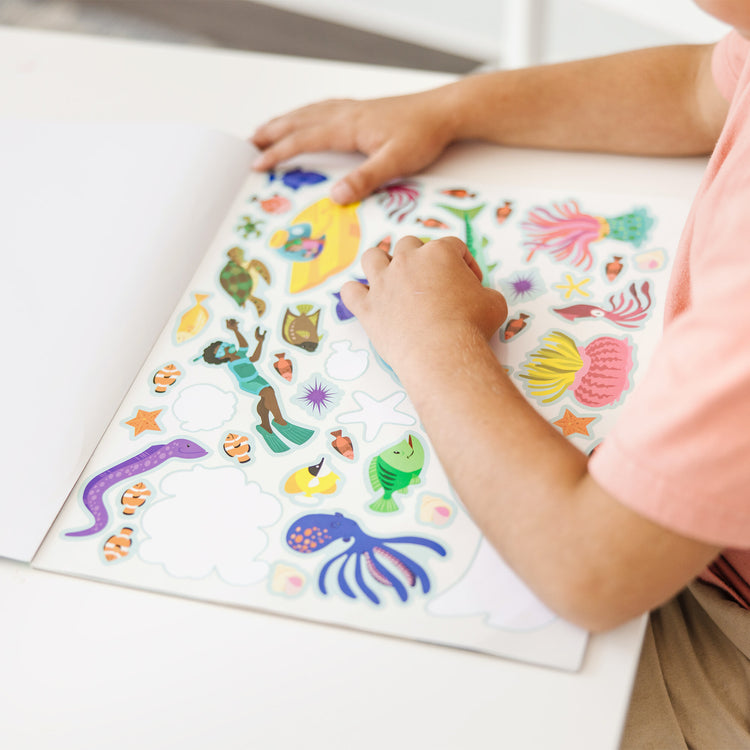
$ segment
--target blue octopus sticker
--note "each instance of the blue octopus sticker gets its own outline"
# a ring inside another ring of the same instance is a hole
[[[409,593],[403,581],[383,563],[387,563],[401,574],[409,587],[414,587],[418,579],[425,594],[429,592],[431,585],[427,572],[416,562],[390,545],[409,544],[427,547],[441,556],[446,556],[446,550],[438,543],[426,538],[413,536],[379,538],[366,534],[355,521],[337,512],[333,514],[308,514],[293,522],[286,535],[286,542],[293,550],[305,554],[316,552],[338,539],[352,543],[347,549],[328,560],[320,571],[318,585],[321,592],[327,596],[326,576],[332,565],[343,558],[337,577],[339,588],[347,597],[358,598],[346,577],[346,567],[350,558],[355,557],[354,578],[359,589],[375,604],[380,604],[380,599],[365,581],[362,568],[362,560],[373,579],[381,585],[393,587],[400,599],[406,602]]]

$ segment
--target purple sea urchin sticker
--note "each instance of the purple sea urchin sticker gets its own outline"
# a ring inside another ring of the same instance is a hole
[[[501,281],[502,290],[511,303],[524,302],[534,299],[547,291],[546,286],[538,271],[534,267],[516,272],[510,277]]]
[[[301,384],[297,392],[296,401],[301,404],[308,414],[314,417],[321,418],[340,402],[341,392],[333,385],[318,375],[314,375]]]

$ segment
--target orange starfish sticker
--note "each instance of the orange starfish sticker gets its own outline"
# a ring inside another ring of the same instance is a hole
[[[563,416],[553,423],[561,429],[564,436],[569,436],[573,434],[580,434],[586,436],[590,436],[588,429],[588,425],[597,418],[595,417],[586,418],[578,416],[566,408]]]
[[[162,428],[158,425],[156,420],[162,409],[151,411],[147,411],[138,409],[137,414],[125,423],[134,428],[134,437],[136,437],[146,430],[157,431],[161,431]]]

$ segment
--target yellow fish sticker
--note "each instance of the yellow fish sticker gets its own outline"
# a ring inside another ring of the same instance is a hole
[[[313,288],[346,268],[356,259],[359,249],[361,235],[357,209],[359,203],[342,206],[325,197],[319,200],[300,213],[287,229],[275,232],[269,241],[270,247],[276,249],[282,257],[292,261],[292,269],[289,292],[293,294]]]
[[[201,304],[211,295],[207,294],[194,293],[195,304],[182,315],[175,337],[178,344],[181,344],[197,335],[204,327],[208,321],[210,316],[209,311]]]

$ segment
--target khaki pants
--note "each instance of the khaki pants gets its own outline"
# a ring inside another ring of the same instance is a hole
[[[716,588],[705,583],[695,582],[652,614],[649,621],[620,750],[750,750],[750,611],[743,609]]]

